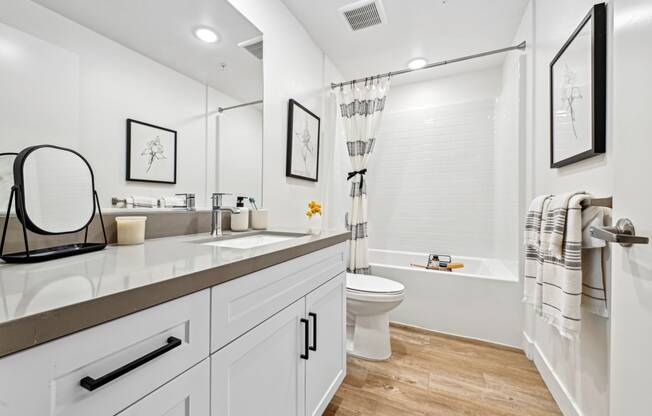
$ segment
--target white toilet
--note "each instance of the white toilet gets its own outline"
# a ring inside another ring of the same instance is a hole
[[[389,328],[389,312],[395,308],[404,300],[404,286],[400,283],[388,279],[370,275],[362,275],[347,273],[347,287],[346,291],[347,303],[347,350],[349,354],[362,358],[372,360],[388,360],[391,356],[391,350]]]

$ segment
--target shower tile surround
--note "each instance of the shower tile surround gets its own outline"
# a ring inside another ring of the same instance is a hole
[[[486,221],[493,218],[494,173],[493,160],[493,100],[485,99],[459,104],[385,114],[379,140],[372,158],[369,177],[370,233],[373,248],[403,250],[419,252],[437,252],[489,257],[487,248],[493,246],[493,221]]]
[[[368,181],[370,248],[420,252],[435,252],[455,255],[516,260],[518,249],[518,225],[509,223],[506,219],[518,217],[518,164],[511,161],[518,153],[518,107],[514,96],[504,93],[513,86],[502,81],[502,68],[493,68],[433,80],[394,86],[389,97],[378,140],[370,162]]]

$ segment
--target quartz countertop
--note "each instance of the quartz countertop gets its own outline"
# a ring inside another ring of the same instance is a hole
[[[345,241],[351,234],[345,231],[327,231],[317,235],[305,235],[276,243],[248,249],[239,249],[202,245],[209,237],[207,233],[147,240],[144,244],[133,246],[109,246],[101,251],[41,263],[27,264],[0,264],[0,357],[157,305]],[[272,229],[273,232],[297,232],[289,229]],[[233,233],[241,236],[257,232]]]

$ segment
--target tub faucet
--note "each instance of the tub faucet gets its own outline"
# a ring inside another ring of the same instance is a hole
[[[222,206],[222,195],[232,195],[227,193],[212,193],[212,216],[211,237],[220,237],[223,235],[222,230],[222,211],[228,211],[236,214],[241,212],[237,207]]]

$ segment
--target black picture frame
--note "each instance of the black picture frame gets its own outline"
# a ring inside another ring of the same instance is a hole
[[[319,174],[320,135],[320,125],[321,121],[319,117],[302,105],[293,99],[289,99],[288,107],[287,145],[286,164],[286,176],[310,181],[314,182],[318,182]],[[294,130],[295,114],[297,110],[302,112],[316,120],[317,124],[316,134],[317,140],[315,160],[314,176],[297,174],[293,166],[293,152],[295,135],[293,134]]]
[[[177,131],[152,124],[128,118],[126,121],[126,180],[130,181],[154,183],[173,184],[177,184],[177,151],[178,147],[177,140]],[[142,177],[136,177],[132,171],[131,167],[132,157],[132,125],[135,124],[148,127],[152,129],[159,130],[174,134],[173,142],[174,140],[173,153],[173,172],[171,180],[161,180],[149,179]]]
[[[550,167],[559,168],[606,152],[606,92],[607,48],[607,34],[606,3],[595,4],[550,63]],[[590,66],[591,80],[590,87],[592,100],[590,106],[591,148],[560,160],[555,160],[555,126],[554,122],[556,97],[554,87],[554,73],[555,65],[584,28],[591,24],[591,59]]]

